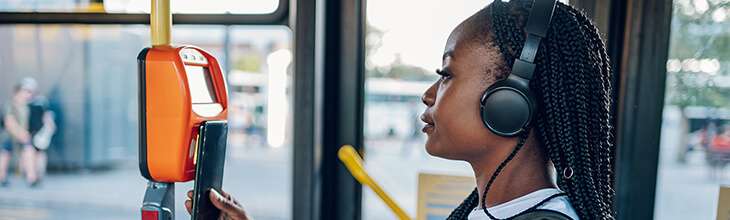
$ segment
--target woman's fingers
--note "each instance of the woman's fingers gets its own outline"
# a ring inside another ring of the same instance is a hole
[[[209,190],[209,198],[212,204],[221,211],[221,219],[244,220],[248,220],[247,216],[241,205],[233,199],[231,195],[222,191],[217,191],[214,189]],[[188,213],[192,213],[192,205],[193,190],[191,190],[186,193],[187,199],[184,204],[186,209]]]
[[[189,192],[185,194],[189,197],[185,200],[185,209],[189,210],[188,211],[188,214],[192,214],[193,212],[193,191],[192,189],[187,191]]]
[[[214,191],[218,193],[226,199],[229,199],[230,201],[231,197],[230,194],[226,193],[227,192],[221,191],[219,192],[213,189],[210,190],[213,191]]]
[[[192,201],[191,199],[187,199],[184,203],[186,209],[189,214],[192,214]]]
[[[193,190],[190,190],[186,193],[187,197],[187,198],[184,203],[186,209],[189,214],[192,214],[192,204]]]
[[[222,211],[221,216],[224,216],[230,219],[241,220],[248,220],[247,216],[243,209],[230,195],[224,192],[219,192],[211,188],[209,195],[209,197],[214,206]]]
[[[209,195],[209,197],[214,206],[215,206],[219,209],[224,212],[230,212],[236,209],[234,205],[229,199],[225,197],[220,193],[213,189],[211,189]]]

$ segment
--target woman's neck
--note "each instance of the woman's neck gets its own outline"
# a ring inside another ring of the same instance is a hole
[[[541,189],[554,187],[548,172],[546,159],[535,143],[533,136],[527,140],[524,147],[517,154],[501,171],[489,189],[486,199],[486,207],[491,207],[506,202],[535,191]],[[482,199],[485,192],[486,186],[489,180],[498,166],[514,148],[514,145],[506,150],[504,150],[501,157],[495,157],[495,155],[485,155],[484,160],[479,160],[469,161],[474,171],[479,195],[479,207],[482,207]]]

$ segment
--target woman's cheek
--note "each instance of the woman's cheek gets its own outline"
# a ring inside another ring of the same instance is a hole
[[[458,143],[454,143],[453,138],[458,135],[452,134],[452,130],[445,126],[449,122],[442,122],[441,125],[435,125],[437,126],[432,134],[430,134],[426,146],[426,150],[430,155],[446,159],[462,159],[457,156],[461,146],[460,147]]]
[[[426,150],[430,155],[438,157],[447,157],[448,149],[450,145],[447,140],[448,140],[448,130],[443,128],[441,124],[437,122],[434,128],[430,134],[428,134],[428,138],[426,144]]]
[[[437,122],[437,127],[435,131],[433,146],[431,146],[433,152],[439,154],[438,156],[450,159],[454,159],[461,160],[470,155],[481,152],[484,145],[489,142],[489,132],[483,124],[479,117],[472,116],[479,113],[463,110],[469,106],[454,106],[462,109],[461,112],[450,114],[446,117],[441,116],[441,120]]]

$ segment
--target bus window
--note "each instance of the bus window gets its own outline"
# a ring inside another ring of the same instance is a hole
[[[670,45],[667,63],[666,90],[663,117],[655,203],[655,219],[713,219],[717,210],[717,199],[720,186],[730,183],[730,176],[726,168],[730,161],[730,72],[727,65],[730,60],[729,33],[730,8],[727,1],[719,0],[674,0],[671,27]]]
[[[484,1],[464,1],[460,4],[451,4],[446,1],[431,0],[425,1],[403,1],[369,0],[367,4],[366,55],[366,93],[364,117],[365,124],[364,133],[366,154],[364,158],[366,169],[405,210],[411,218],[416,216],[418,177],[419,173],[432,173],[471,176],[472,172],[468,164],[441,159],[428,155],[424,147],[426,137],[421,131],[423,124],[418,117],[425,108],[420,99],[423,92],[439,77],[433,71],[441,67],[443,48],[450,32],[458,23],[486,5]],[[369,188],[363,188],[363,219],[397,219]],[[402,8],[409,8],[409,19],[393,19],[403,15]],[[391,170],[400,170],[396,174]]]
[[[149,13],[151,5],[150,1],[144,0],[56,0],[49,1],[39,0],[22,0],[18,1],[4,0],[0,2],[0,11],[15,12],[96,12],[119,13]],[[175,0],[171,5],[171,9],[173,13],[183,13],[196,14],[200,13],[213,14],[265,14],[275,12],[279,6],[279,0],[241,0],[237,1],[225,0],[209,0],[202,4],[198,1],[190,0]],[[103,5],[99,3],[103,1]]]
[[[136,57],[141,49],[150,45],[147,25],[0,25],[0,54],[0,66],[4,67],[0,84],[0,105],[8,104],[16,82],[25,77],[34,77],[38,82],[37,97],[45,99],[49,110],[53,112],[58,129],[47,151],[48,161],[48,173],[37,188],[29,188],[14,164],[9,170],[9,185],[0,190],[0,218],[23,219],[138,219],[146,181],[140,175],[138,164],[138,123],[137,68]],[[227,78],[229,94],[229,137],[223,189],[235,195],[244,195],[238,198],[257,219],[291,219],[291,179],[292,175],[290,89],[291,31],[285,26],[263,26],[175,25],[172,35],[176,43],[196,45],[216,56]],[[188,216],[183,205],[186,191],[193,188],[192,182],[176,184],[176,213],[179,219]],[[19,159],[20,151],[14,150],[11,155],[14,162]]]

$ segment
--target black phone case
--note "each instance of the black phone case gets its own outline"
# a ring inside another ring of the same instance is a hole
[[[219,192],[221,191],[222,182],[225,160],[225,155],[227,140],[227,123],[224,121],[209,121],[204,123],[200,128],[199,133],[200,137],[198,142],[196,168],[193,197],[192,220],[211,220],[218,219],[220,212],[211,202],[209,198],[209,193],[210,189],[214,189]]]

